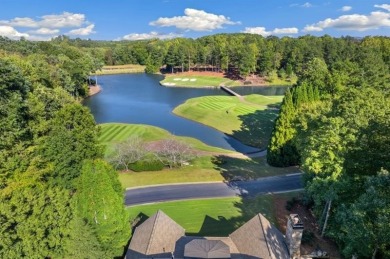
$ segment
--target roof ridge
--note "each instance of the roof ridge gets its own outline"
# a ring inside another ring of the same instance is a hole
[[[270,258],[272,258],[272,253],[271,255],[270,247],[268,243],[267,237],[266,237],[264,228],[261,216],[264,216],[260,213],[257,214],[257,215],[259,219],[263,234],[264,238],[268,251]]]
[[[156,213],[155,219],[153,223],[152,228],[151,234],[150,236],[148,246],[147,244],[146,254],[149,254],[150,247],[152,243],[152,240],[154,235],[156,223],[158,218],[159,218],[161,210],[159,209]]]

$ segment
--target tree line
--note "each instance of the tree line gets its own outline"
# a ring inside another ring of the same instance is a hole
[[[321,228],[320,232],[336,241],[345,257],[374,258],[386,258],[390,257],[390,138],[390,70],[389,61],[390,39],[383,37],[367,37],[355,46],[356,52],[341,61],[328,62],[322,58],[314,58],[308,62],[297,83],[286,94],[269,143],[267,159],[270,165],[279,166],[300,165],[304,172],[306,196],[304,201],[315,213]]]
[[[0,208],[0,258],[110,258],[122,255],[130,234],[130,226],[127,214],[123,205],[123,191],[116,172],[103,158],[103,151],[97,141],[99,130],[90,111],[79,103],[88,93],[87,77],[97,67],[93,56],[63,41],[43,42],[13,41],[0,37]]]
[[[328,66],[332,67],[345,61],[361,58],[360,48],[367,47],[375,50],[376,54],[388,65],[390,64],[390,49],[387,37],[366,37],[361,39],[350,37],[335,38],[328,35],[317,37],[308,35],[295,38],[287,37],[279,38],[274,36],[264,37],[259,35],[239,33],[235,34],[221,34],[211,35],[195,39],[181,38],[162,40],[157,39],[136,41],[91,41],[62,37],[56,40],[69,42],[71,45],[89,52],[100,62],[108,65],[137,64],[146,65],[146,71],[151,73],[158,72],[162,67],[166,67],[166,72],[179,71],[186,71],[190,69],[201,70],[233,72],[242,77],[252,74],[257,74],[261,76],[277,76],[284,78],[297,76],[301,77],[305,72],[309,61],[315,58],[323,59]]]

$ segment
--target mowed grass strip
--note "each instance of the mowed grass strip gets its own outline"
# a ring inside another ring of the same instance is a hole
[[[256,94],[252,94],[250,95],[244,96],[244,98],[246,101],[260,105],[271,105],[280,104],[282,101],[284,97],[285,96],[265,96]]]
[[[206,76],[197,76],[193,75],[189,76],[185,75],[171,75],[167,74],[164,79],[165,80],[160,81],[160,84],[167,86],[171,86],[176,87],[174,86],[183,87],[217,87],[222,84],[224,84],[230,86],[238,86],[239,84],[238,82],[225,78],[220,77]]]
[[[124,188],[152,185],[175,183],[206,182],[211,182],[229,180],[233,179],[238,176],[244,179],[258,179],[258,178],[282,175],[299,172],[299,169],[295,167],[288,167],[282,168],[272,167],[267,164],[265,157],[246,159],[242,159],[231,157],[224,155],[220,155],[216,156],[207,156],[199,157],[193,161],[192,161],[190,165],[179,168],[171,169],[166,169],[161,171],[143,172],[123,172],[119,173],[119,178]]]
[[[122,184],[124,188],[153,185],[176,183],[205,182],[220,182],[225,180],[220,171],[212,161],[212,158],[209,156],[202,156],[204,157],[199,157],[192,161],[190,165],[178,168],[170,169],[165,169],[161,171],[139,172],[123,172],[119,173],[119,179]]]
[[[180,201],[168,202],[153,204],[128,207],[131,220],[141,215],[149,217],[155,213],[160,209],[185,229],[187,235],[210,236],[227,236],[260,212],[272,223],[277,226],[274,202],[276,198],[281,197],[289,198],[299,196],[299,191],[290,193],[271,195],[264,195],[249,199],[243,199],[239,197],[210,199]]]
[[[107,147],[106,150],[106,156],[115,144],[125,140],[133,136],[136,136],[147,142],[163,140],[164,139],[175,138],[189,144],[195,149],[200,151],[221,153],[225,154],[230,153],[235,153],[232,151],[216,147],[210,146],[194,138],[178,136],[174,136],[167,131],[158,127],[148,125],[134,124],[109,123],[105,124],[100,124],[101,130],[101,134],[99,138],[99,142]]]

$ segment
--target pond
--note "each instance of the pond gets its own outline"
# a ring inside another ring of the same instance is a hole
[[[257,151],[257,149],[243,144],[237,140],[223,133],[212,128],[190,120],[175,115],[171,112],[175,107],[191,98],[210,95],[226,95],[226,93],[217,88],[205,88],[201,89],[195,88],[165,87],[158,84],[163,77],[159,75],[153,75],[141,73],[137,74],[105,75],[98,77],[98,84],[102,87],[102,91],[98,94],[90,97],[84,101],[84,105],[89,107],[97,123],[104,123],[113,122],[137,124],[147,124],[163,128],[176,135],[187,136],[199,139],[205,143],[214,146],[245,153]],[[247,94],[256,93],[266,95],[283,95],[286,89],[285,87],[246,87],[233,88],[235,91],[243,95]]]

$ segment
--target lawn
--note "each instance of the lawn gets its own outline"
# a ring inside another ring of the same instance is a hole
[[[271,133],[274,125],[274,121],[279,113],[279,111],[273,107],[279,105],[282,100],[283,96],[272,96],[250,95],[245,97],[245,101],[241,102],[237,97],[231,96],[207,96],[189,99],[184,103],[175,108],[173,112],[178,115],[204,124],[231,135],[244,143],[264,149],[266,148]]]
[[[143,220],[155,213],[159,209],[165,213],[183,227],[186,231],[186,235],[213,236],[227,236],[258,213],[262,213],[269,221],[276,225],[276,217],[274,213],[274,203],[275,197],[292,197],[298,195],[297,191],[291,193],[268,195],[264,195],[249,199],[247,198],[243,199],[239,197],[209,199],[180,201],[168,202],[154,204],[133,206],[128,208],[132,220],[141,215]]]
[[[148,125],[136,124],[107,123],[105,124],[100,124],[101,133],[99,137],[99,142],[104,145],[107,146],[106,153],[110,152],[110,149],[114,144],[125,140],[132,136],[138,136],[146,142],[155,141],[171,138],[176,138],[185,142],[189,144],[193,147],[198,150],[210,152],[228,153],[232,153],[232,151],[210,146],[196,139],[188,137],[181,137],[175,136],[171,134],[167,131],[161,128]]]
[[[227,78],[211,76],[184,75],[183,76],[173,75],[166,75],[165,79],[159,82],[163,85],[166,86],[170,86],[193,87],[217,87],[223,84],[226,86],[238,86],[239,84],[238,82],[231,80]]]
[[[190,166],[186,166],[174,169],[166,169],[162,171],[142,172],[122,172],[118,175],[123,188],[152,185],[173,183],[198,182],[206,182],[230,180],[238,176],[243,179],[255,179],[265,177],[280,175],[284,175],[290,173],[294,173],[299,170],[295,167],[279,168],[269,166],[266,162],[266,158],[264,157],[249,159],[240,159],[222,155],[214,157],[208,156],[200,157],[191,162]]]
[[[143,73],[145,69],[145,66],[134,64],[126,64],[128,65],[123,65],[107,66],[103,66],[101,70],[96,71],[97,76],[98,75],[117,74],[136,73]]]
[[[174,183],[203,182],[224,181],[224,179],[219,170],[216,169],[209,156],[203,156],[205,157],[200,157],[191,162],[190,166],[185,166],[180,168],[170,169],[165,169],[161,171],[139,172],[123,172],[119,173],[119,179],[122,185],[125,188],[152,185]]]

